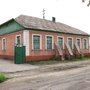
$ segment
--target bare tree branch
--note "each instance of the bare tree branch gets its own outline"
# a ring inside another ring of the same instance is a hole
[[[87,5],[89,8],[90,4],[90,0],[89,1]]]
[[[90,4],[90,0],[89,0],[87,5],[89,8]],[[85,2],[87,0],[82,0],[82,2]]]
[[[82,0],[82,2],[85,2],[85,0]]]

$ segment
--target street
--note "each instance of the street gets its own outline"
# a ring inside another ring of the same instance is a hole
[[[5,82],[1,84],[0,85],[0,90],[90,90],[90,67],[89,65],[81,68],[70,69],[62,71],[60,71],[46,72],[40,73],[36,75],[29,76],[29,73],[28,76],[19,77],[10,79],[10,80]]]

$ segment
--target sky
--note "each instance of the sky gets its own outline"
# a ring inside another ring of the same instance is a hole
[[[12,18],[16,18],[18,16],[22,14],[25,15],[33,16],[41,18],[43,17],[43,13],[42,12],[44,8],[45,10],[45,19],[51,20],[53,16],[54,17],[55,17],[57,22],[60,22],[71,26],[79,29],[88,33],[89,35],[90,33],[90,7],[87,7],[87,1],[86,3],[82,3],[82,0],[0,0],[0,24],[1,24],[8,20]]]

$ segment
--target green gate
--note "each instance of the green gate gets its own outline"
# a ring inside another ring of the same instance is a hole
[[[25,63],[26,56],[25,53],[25,46],[20,46],[22,47],[16,46],[15,45],[15,50],[14,59],[14,63],[17,64],[21,64]]]

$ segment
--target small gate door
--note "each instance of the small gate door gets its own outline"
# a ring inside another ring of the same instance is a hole
[[[25,46],[20,46],[22,47],[15,46],[15,50],[14,59],[15,64],[21,64],[25,63],[26,56],[25,53]]]

